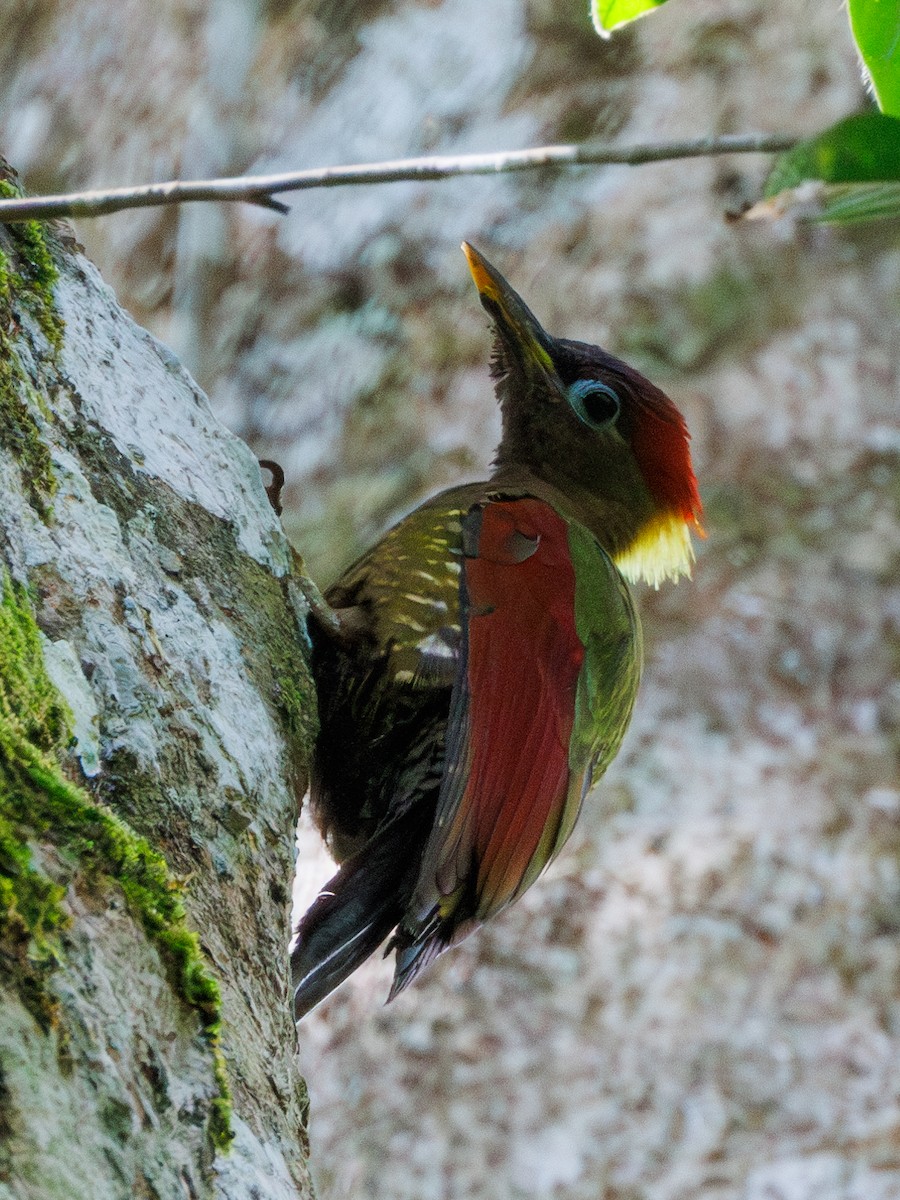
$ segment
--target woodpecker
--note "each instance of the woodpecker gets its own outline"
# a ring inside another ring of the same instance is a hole
[[[703,535],[701,505],[684,418],[669,398],[636,370],[597,346],[550,336],[499,272],[470,244],[462,246],[494,335],[491,370],[502,415],[502,436],[489,479],[444,490],[400,521],[325,593],[339,633],[313,627],[313,660],[321,723],[312,766],[311,797],[314,814],[340,867],[299,923],[292,959],[295,1017],[301,1018],[386,940],[396,955],[392,999],[433,959],[518,898],[557,855],[572,831],[582,804],[619,749],[631,716],[642,669],[642,629],[627,582],[659,583],[690,573],[693,533]]]

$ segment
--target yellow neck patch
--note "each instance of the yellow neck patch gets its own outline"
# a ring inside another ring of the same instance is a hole
[[[676,581],[682,576],[690,576],[694,556],[689,527],[682,516],[671,511],[655,515],[643,525],[630,545],[614,557],[614,562],[621,573],[629,582],[636,583],[642,580],[655,588],[668,579]]]

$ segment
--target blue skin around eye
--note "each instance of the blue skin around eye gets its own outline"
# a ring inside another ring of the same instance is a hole
[[[568,395],[571,406],[574,412],[583,423],[594,429],[602,428],[614,422],[620,411],[620,401],[615,391],[606,385],[596,380],[577,380],[568,387]],[[608,417],[598,421],[589,416],[585,401],[590,396],[605,396],[615,404]]]

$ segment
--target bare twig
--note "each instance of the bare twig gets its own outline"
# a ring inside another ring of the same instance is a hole
[[[738,153],[773,153],[789,149],[801,139],[792,136],[751,134],[712,137],[676,142],[614,146],[604,142],[549,146],[513,151],[453,156],[432,156],[360,165],[327,167],[266,176],[254,176],[195,181],[172,181],[132,187],[41,197],[0,199],[0,222],[8,223],[36,219],[95,217],[127,209],[199,201],[244,201],[284,212],[288,207],[274,198],[278,193],[315,188],[408,181],[430,181],[466,175],[484,175],[536,169],[598,164],[636,165],[676,159]]]

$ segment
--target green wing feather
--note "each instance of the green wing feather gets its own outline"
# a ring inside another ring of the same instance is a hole
[[[643,645],[640,621],[627,585],[607,554],[599,546],[592,534],[578,523],[569,524],[569,545],[576,578],[575,607],[576,630],[585,652],[576,687],[575,715],[570,744],[571,785],[561,825],[550,853],[552,859],[571,834],[585,795],[599,780],[619,750],[630,720],[640,681],[643,656]]]

